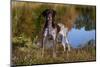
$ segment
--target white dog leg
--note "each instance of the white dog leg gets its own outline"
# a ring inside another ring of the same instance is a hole
[[[65,43],[63,43],[64,51],[65,52],[66,51],[66,47]]]
[[[42,58],[44,56],[45,46],[46,39],[47,35],[47,30],[46,28],[43,35],[42,46]]]
[[[67,38],[66,37],[67,48],[68,46],[68,51],[72,50],[70,49],[70,45]]]
[[[62,44],[64,49],[64,53],[66,51],[66,47],[65,38],[63,35],[62,40]]]

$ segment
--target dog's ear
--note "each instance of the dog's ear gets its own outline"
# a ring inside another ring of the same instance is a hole
[[[47,14],[48,9],[46,9],[46,10],[42,12],[42,16],[44,16],[44,18]]]
[[[53,9],[53,15],[55,18],[56,13],[55,9],[54,11]]]

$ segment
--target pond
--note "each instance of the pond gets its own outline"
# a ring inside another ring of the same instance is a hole
[[[68,33],[68,37],[69,43],[70,43],[72,47],[76,48],[81,45],[82,46],[84,46],[87,42],[91,40],[95,40],[95,30],[86,31],[84,27],[80,29],[76,29],[74,28]]]
[[[76,18],[76,22],[74,24],[72,28],[68,33],[67,38],[69,42],[69,44],[70,44],[72,48],[76,48],[83,47],[86,45],[91,45],[89,44],[90,42],[92,46],[93,45],[95,45],[96,40],[95,42],[96,38],[95,40],[96,35],[96,31],[95,27],[96,29],[95,25],[96,27],[95,23],[97,23],[89,18],[87,20],[86,16],[80,16],[82,17],[79,16],[77,20]],[[50,45],[45,45],[48,47],[52,47],[52,45],[53,45],[51,41],[45,41],[47,42],[45,43]]]
[[[96,31],[95,33],[96,28],[95,25],[96,27],[96,22],[87,15],[86,16],[80,15],[79,15],[76,20],[74,25],[72,29],[69,31],[68,36],[69,43],[70,43],[72,47],[76,48],[80,46],[83,46],[87,43],[92,40],[95,41],[95,37]]]

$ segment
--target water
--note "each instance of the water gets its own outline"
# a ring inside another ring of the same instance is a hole
[[[68,38],[69,42],[73,48],[77,48],[79,45],[83,45],[82,46],[86,44],[84,43],[86,43],[90,40],[95,40],[95,30],[86,31],[84,27],[80,28],[82,29],[71,28],[73,29],[68,33]]]

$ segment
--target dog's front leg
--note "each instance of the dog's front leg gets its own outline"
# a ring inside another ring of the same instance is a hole
[[[56,43],[57,33],[57,29],[55,29],[52,31],[53,41],[53,56],[55,59],[56,55]]]
[[[53,40],[53,57],[56,57],[56,42],[57,41]]]
[[[47,30],[46,28],[43,34],[42,45],[42,58],[44,56],[45,46],[46,39],[47,35]]]
[[[45,44],[46,37],[44,37],[42,43],[42,58],[44,56]]]

